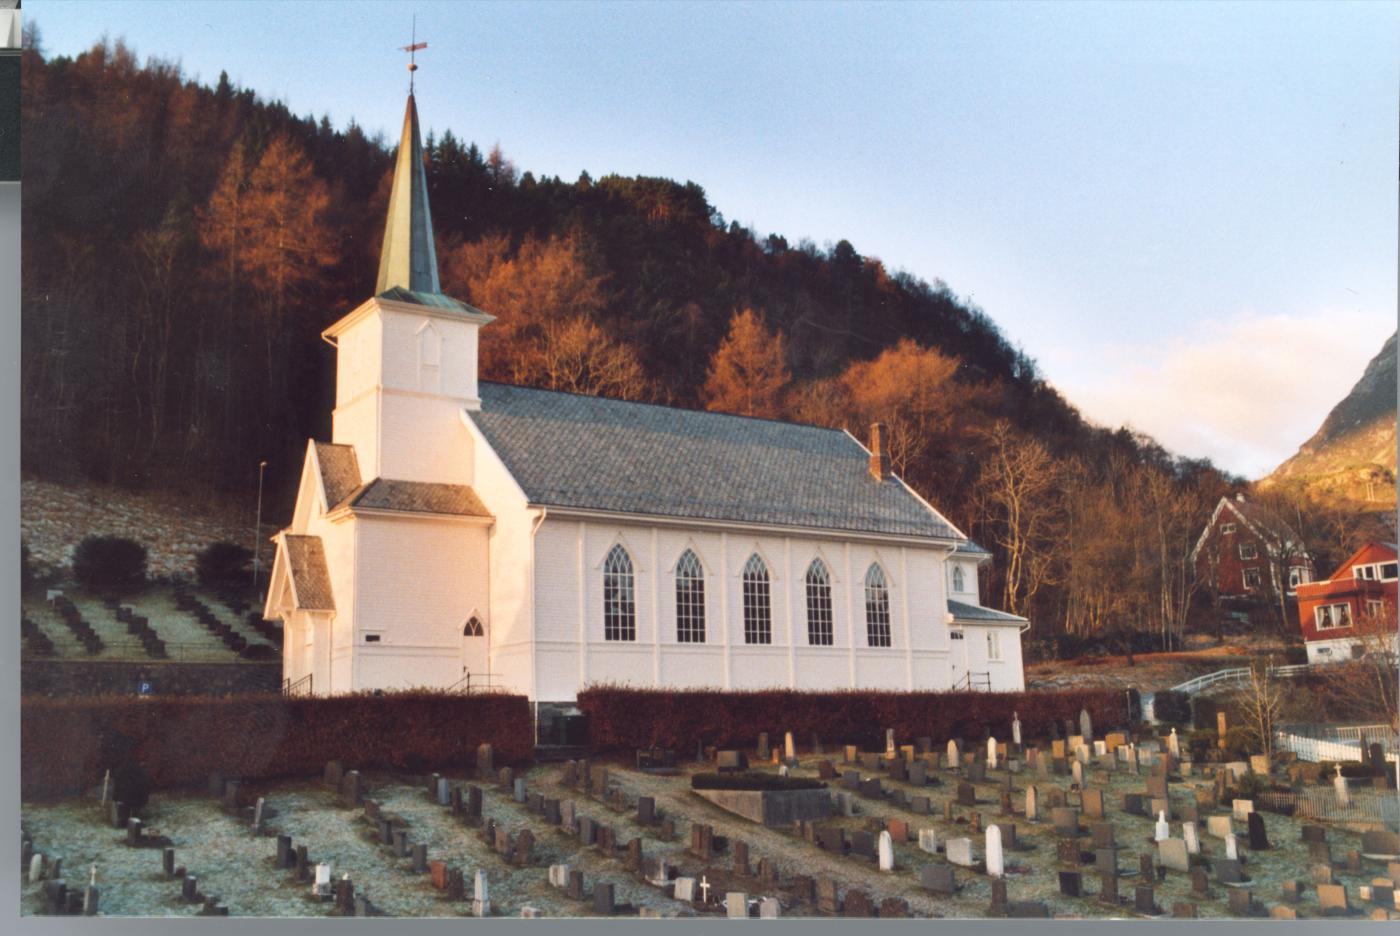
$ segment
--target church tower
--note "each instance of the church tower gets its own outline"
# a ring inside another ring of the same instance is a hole
[[[472,484],[469,434],[461,422],[461,410],[479,410],[477,366],[479,329],[494,317],[441,293],[415,96],[409,93],[398,150],[374,296],[324,331],[321,337],[337,349],[336,405],[333,414],[333,442],[353,446],[363,476],[426,482]]]

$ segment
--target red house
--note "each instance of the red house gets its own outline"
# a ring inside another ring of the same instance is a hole
[[[1200,578],[1214,593],[1223,612],[1243,618],[1258,610],[1276,619],[1290,617],[1284,609],[1300,585],[1315,579],[1314,564],[1300,537],[1284,519],[1265,506],[1248,500],[1241,493],[1221,498],[1190,556]]]
[[[1310,663],[1347,661],[1364,656],[1378,636],[1389,632],[1393,650],[1397,603],[1397,543],[1369,542],[1346,560],[1327,580],[1300,585],[1297,590],[1301,628]]]

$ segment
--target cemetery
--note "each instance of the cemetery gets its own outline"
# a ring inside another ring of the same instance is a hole
[[[209,775],[161,784],[139,805],[125,776],[53,796],[27,796],[22,809],[21,872],[26,914],[479,917],[644,916],[781,917],[1274,918],[1399,919],[1400,840],[1382,812],[1368,818],[1369,805],[1394,796],[1395,767],[1381,757],[1352,778],[1282,757],[1228,761],[1217,755],[1194,762],[1173,728],[1106,725],[1098,733],[1087,708],[1075,719],[1037,721],[1039,737],[1018,717],[959,738],[906,737],[891,728],[880,745],[758,733],[757,744],[605,752],[545,762],[480,741],[469,758],[406,756],[387,768],[329,758],[314,778]]]

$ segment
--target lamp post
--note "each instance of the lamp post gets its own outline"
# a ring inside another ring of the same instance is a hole
[[[253,588],[254,594],[258,594],[259,564],[259,549],[261,541],[261,509],[264,472],[267,462],[264,460],[259,463],[257,506],[253,558]]]

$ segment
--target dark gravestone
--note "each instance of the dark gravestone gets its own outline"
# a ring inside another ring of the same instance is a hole
[[[1091,825],[1092,840],[1095,848],[1103,848],[1112,847],[1116,844],[1114,827],[1111,823],[1099,822]]]
[[[1007,910],[1007,916],[1013,918],[1050,918],[1049,907],[1044,903],[1039,901],[1010,901]]]
[[[1004,878],[995,878],[991,880],[990,893],[990,902],[987,915],[994,917],[1001,917],[1006,915],[1008,907],[1007,887]]]
[[[1305,842],[1326,842],[1326,828],[1318,825],[1304,825],[1301,830],[1301,840]]]
[[[816,900],[818,911],[821,915],[833,916],[841,912],[842,906],[838,893],[835,880],[828,878],[819,878],[816,883]]]
[[[1079,871],[1058,871],[1059,887],[1061,895],[1075,898],[1082,896],[1082,877]]]
[[[1192,893],[1198,896],[1207,896],[1209,893],[1209,878],[1205,869],[1200,868],[1196,868],[1191,871]]]
[[[597,882],[594,886],[593,896],[594,911],[600,915],[609,916],[615,915],[614,885],[609,882]]]
[[[835,766],[832,761],[823,759],[817,763],[819,778],[823,780],[833,780],[837,778],[837,772]]]
[[[466,814],[469,820],[480,820],[482,816],[482,808],[483,792],[480,787],[474,785],[468,787],[467,795]]]
[[[597,829],[595,821],[591,817],[583,816],[578,818],[578,835],[581,845],[585,846],[592,845],[596,841]]]
[[[879,918],[907,918],[910,914],[910,909],[907,900],[897,897],[888,897],[881,901],[878,912]]]
[[[1307,843],[1310,863],[1330,867],[1333,863],[1330,845],[1324,841],[1310,841]]]
[[[413,872],[420,874],[427,873],[428,869],[427,846],[421,843],[413,845],[411,851]]]
[[[534,860],[533,851],[535,840],[533,833],[528,829],[523,829],[516,838],[512,862],[517,867],[529,866]]]
[[[858,889],[849,889],[845,897],[842,912],[845,917],[873,917],[875,913],[875,907],[868,894]]]
[[[639,837],[634,837],[628,841],[625,860],[625,869],[634,872],[639,872],[642,868],[644,858],[643,853],[643,840]]]
[[[819,828],[818,836],[820,847],[824,850],[833,852],[837,854],[843,854],[845,849],[843,832],[840,827],[832,826],[823,826]]]
[[[546,798],[543,804],[543,814],[546,821],[552,825],[559,825],[561,821],[560,801],[556,799]]]
[[[1188,901],[1175,901],[1172,906],[1172,918],[1177,919],[1196,919],[1198,916],[1196,904]]]
[[[915,813],[921,815],[929,815],[931,803],[929,796],[915,796],[910,800],[909,809]]]
[[[1063,838],[1057,842],[1057,860],[1063,864],[1079,865],[1081,861],[1081,853],[1077,839]]]
[[[275,863],[277,868],[284,869],[291,867],[294,861],[294,854],[292,838],[288,835],[278,835],[277,839]],[[173,865],[173,849],[171,861]]]
[[[883,797],[882,781],[878,778],[869,778],[860,782],[859,792],[864,796],[878,799]]]
[[[162,861],[163,872],[167,878],[174,876],[175,866],[175,850],[171,847],[163,848]]]
[[[851,834],[851,854],[873,861],[876,857],[875,839],[870,831],[858,830]]]
[[[1118,890],[1118,875],[1113,872],[1100,872],[1101,889],[1099,897],[1100,901],[1108,904],[1117,905],[1119,901]]]
[[[296,880],[300,883],[305,883],[309,881],[311,876],[309,859],[307,845],[296,846],[294,857],[293,866]]]
[[[648,796],[640,796],[637,802],[637,823],[644,825],[651,825],[656,821],[655,801],[654,797]]]
[[[585,899],[585,888],[584,877],[582,871],[577,869],[571,869],[569,872],[568,883],[566,889],[566,894],[570,899],[581,901]]]
[[[921,870],[921,883],[924,888],[936,894],[943,895],[952,895],[956,888],[952,867],[945,865],[927,864]]]
[[[748,769],[747,757],[743,752],[734,750],[727,750],[718,752],[717,759],[717,773],[737,773]]]
[[[1247,817],[1249,848],[1253,851],[1266,850],[1271,848],[1266,832],[1265,824],[1262,815],[1257,812],[1250,812]]]
[[[1250,915],[1253,904],[1251,890],[1244,888],[1234,888],[1229,891],[1228,898],[1229,911],[1233,914],[1240,915]]]
[[[957,804],[960,806],[972,806],[976,804],[976,794],[974,786],[970,783],[966,782],[959,782],[957,789]]]
[[[464,811],[464,803],[461,786],[453,786],[450,791],[449,796],[449,804],[451,813],[455,816],[461,815]]]
[[[750,876],[752,872],[750,861],[748,843],[736,839],[733,843],[734,863],[734,873],[743,876]]]
[[[1214,867],[1218,879],[1225,884],[1236,884],[1243,883],[1245,878],[1241,861],[1225,858],[1215,860]]]

